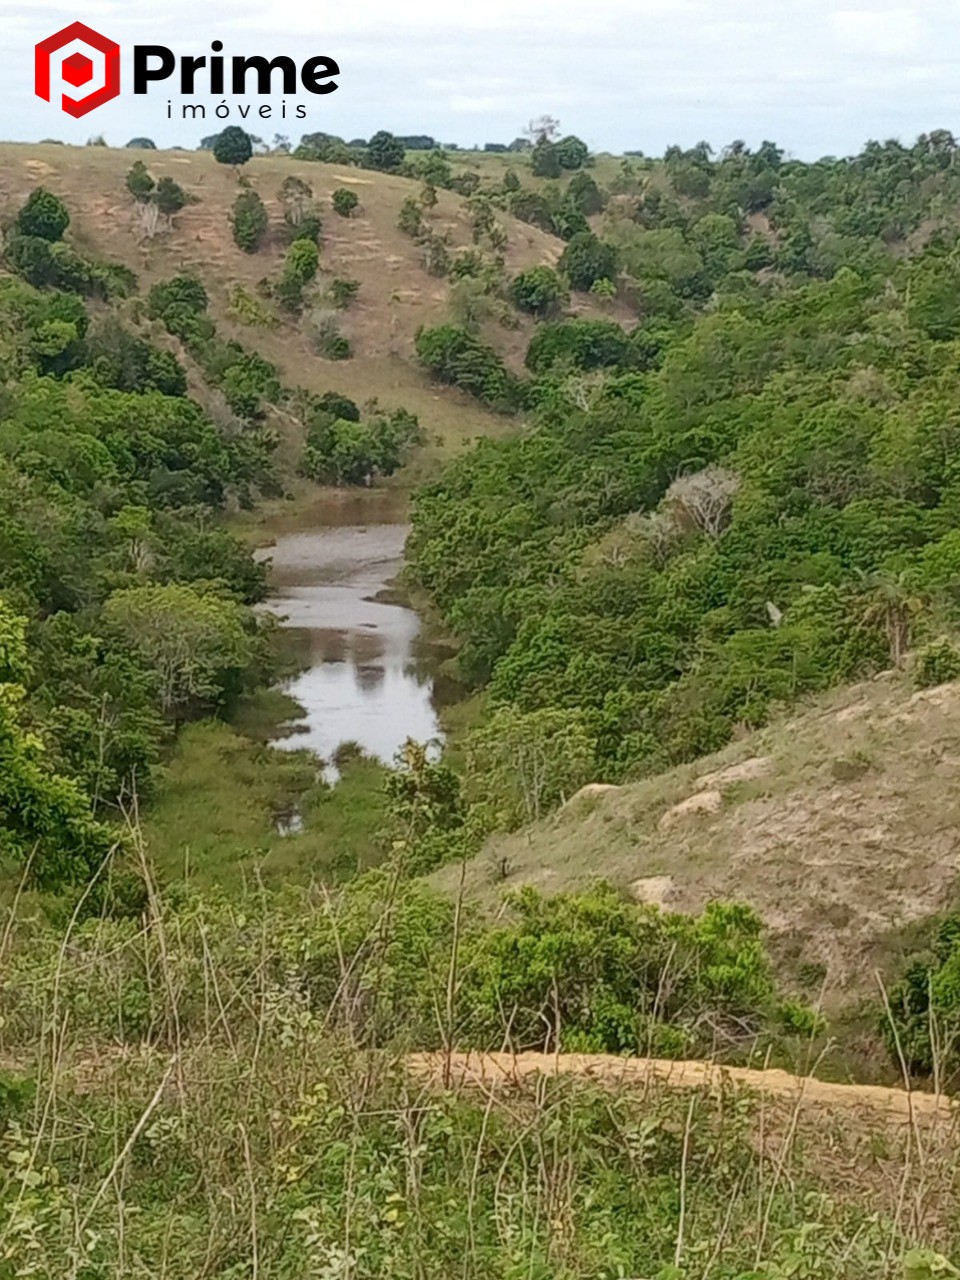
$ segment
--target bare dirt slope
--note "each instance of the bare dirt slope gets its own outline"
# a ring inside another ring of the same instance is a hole
[[[949,1120],[956,1115],[956,1102],[943,1095],[866,1085],[829,1083],[810,1077],[799,1077],[781,1070],[758,1070],[720,1066],[704,1061],[680,1061],[581,1054],[493,1053],[467,1052],[448,1055],[441,1053],[413,1054],[406,1059],[406,1066],[416,1079],[453,1086],[499,1087],[530,1082],[540,1076],[570,1075],[614,1088],[641,1088],[659,1084],[678,1089],[703,1089],[713,1092],[730,1083],[796,1106],[883,1116],[904,1124],[934,1119]]]
[[[874,969],[885,970],[913,940],[912,927],[955,904],[960,858],[960,683],[916,693],[907,677],[883,677],[836,693],[709,758],[648,780],[619,788],[587,787],[551,818],[523,832],[493,841],[468,869],[467,893],[493,906],[510,889],[531,884],[544,891],[561,891],[604,877],[639,900],[679,911],[698,911],[710,899],[735,898],[754,904],[771,929],[774,950],[783,963],[821,967],[829,994],[877,993]],[[448,867],[436,879],[453,891],[459,872]]]
[[[209,291],[212,313],[224,335],[246,342],[280,365],[286,382],[319,391],[335,388],[363,402],[376,396],[386,408],[404,406],[417,413],[434,443],[446,448],[478,435],[505,429],[504,422],[465,395],[432,385],[414,363],[414,339],[418,327],[449,320],[450,281],[429,275],[422,262],[422,249],[396,226],[403,199],[419,194],[420,184],[410,179],[348,167],[300,162],[281,156],[255,156],[242,172],[263,199],[271,216],[271,233],[258,254],[244,254],[233,243],[228,213],[237,194],[238,176],[206,152],[137,150],[0,143],[0,217],[9,218],[35,185],[44,184],[64,199],[71,213],[70,239],[85,252],[126,264],[138,273],[143,292],[155,281],[186,270],[200,275]],[[356,279],[360,286],[356,301],[340,317],[341,329],[353,344],[354,358],[340,362],[319,359],[313,352],[301,325],[285,320],[279,329],[251,328],[231,321],[228,311],[231,290],[239,283],[252,292],[263,277],[277,274],[285,248],[278,189],[289,174],[310,183],[324,220],[319,295],[334,276]],[[136,159],[143,159],[155,177],[172,176],[196,201],[177,215],[173,229],[146,241],[125,184],[125,175]],[[504,214],[498,215],[508,235],[504,253],[507,278],[532,265],[555,263],[564,247],[561,240]],[[454,192],[438,191],[438,203],[428,219],[434,232],[448,236],[450,251],[473,244],[471,218],[464,200]],[[516,329],[491,321],[482,334],[514,368],[520,369],[534,322],[516,317]],[[341,185],[355,190],[361,201],[356,215],[345,220],[331,211],[330,194]]]

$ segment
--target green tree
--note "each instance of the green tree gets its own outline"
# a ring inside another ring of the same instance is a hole
[[[403,164],[405,149],[401,141],[391,133],[381,129],[371,137],[367,147],[367,163],[369,167],[380,170],[390,172],[396,171]]]
[[[544,264],[529,269],[517,275],[510,284],[510,297],[519,310],[542,317],[548,315],[566,300],[567,293],[556,271]]]
[[[246,670],[253,657],[253,643],[246,628],[243,608],[233,601],[189,585],[173,584],[134,587],[113,593],[103,607],[104,624],[122,646],[154,673],[159,704],[165,715],[179,720],[194,712],[222,705],[241,690]]]
[[[333,191],[331,199],[334,211],[339,215],[345,218],[349,218],[359,205],[359,198],[355,192],[347,188],[340,187]]]
[[[509,829],[537,820],[590,780],[595,766],[596,744],[581,714],[556,707],[525,713],[511,706],[500,706],[488,721],[470,732],[465,742],[467,761],[467,795],[487,808],[498,827]]]
[[[106,861],[115,842],[109,830],[93,818],[90,802],[77,783],[50,769],[42,739],[25,728],[23,712],[28,671],[25,618],[16,616],[0,598],[0,855],[12,856],[18,863],[29,865],[31,878],[41,889],[54,890],[85,881]]]
[[[860,599],[862,625],[882,628],[887,640],[890,662],[895,669],[902,666],[911,642],[914,618],[924,611],[926,603],[922,595],[914,588],[911,575],[905,572],[895,573],[877,572],[863,577]]]
[[[532,171],[535,177],[558,178],[562,171],[556,145],[541,137],[537,142],[533,150],[532,159]]]
[[[243,166],[251,159],[253,152],[251,137],[240,126],[228,126],[217,136],[212,148],[213,154],[218,163],[238,167]]]
[[[617,253],[614,247],[602,241],[591,230],[577,234],[569,241],[558,263],[558,269],[567,276],[573,289],[587,292],[598,279],[614,279],[617,273],[618,263]]]
[[[247,253],[255,253],[259,249],[268,228],[269,220],[266,208],[259,194],[251,188],[240,192],[234,203],[231,214],[231,222],[234,240],[238,247]]]
[[[64,203],[51,192],[41,186],[33,190],[25,203],[18,212],[15,223],[17,231],[24,236],[35,237],[48,242],[56,242],[61,240],[70,222],[70,216]]]
[[[556,157],[561,169],[566,170],[581,170],[589,158],[589,151],[585,143],[575,135],[567,135],[557,141],[554,145]]]
[[[150,199],[156,184],[143,161],[137,160],[126,175],[126,185],[128,189],[138,203],[145,203]]]
[[[169,177],[162,177],[157,184],[153,197],[161,214],[170,219],[188,203],[188,198],[181,186]]]

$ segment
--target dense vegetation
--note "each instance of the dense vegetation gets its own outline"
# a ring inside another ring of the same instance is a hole
[[[955,539],[959,313],[952,306],[960,275],[957,232],[935,212],[957,196],[952,146],[936,135],[912,148],[870,148],[858,159],[807,166],[783,164],[776,149],[732,150],[717,164],[699,152],[669,156],[655,183],[604,226],[625,273],[619,288],[636,296],[640,320],[631,331],[611,321],[574,319],[542,325],[531,341],[526,363],[533,379],[511,394],[532,407],[529,429],[508,439],[482,442],[416,498],[410,559],[412,577],[430,594],[461,643],[460,673],[489,691],[490,703],[532,711],[557,707],[586,724],[595,741],[597,776],[618,781],[714,750],[738,727],[760,725],[776,704],[901,661],[910,642],[960,621]],[[484,351],[449,328],[421,335],[420,354],[438,376],[502,399],[504,378]],[[763,209],[770,215],[761,256],[746,221]]]
[[[426,1093],[400,1065],[409,1051],[490,1050],[643,1054],[810,1067],[825,1021],[779,981],[757,914],[739,903],[712,903],[696,917],[635,905],[604,884],[574,895],[512,894],[496,920],[425,885],[423,873],[478,853],[488,835],[541,819],[587,782],[633,778],[706,753],[808,692],[911,660],[921,687],[960,675],[960,475],[960,249],[956,144],[944,133],[810,166],[786,162],[776,146],[670,149],[662,163],[629,158],[602,187],[585,145],[547,124],[495,185],[418,139],[378,132],[366,143],[308,134],[297,153],[402,174],[423,184],[399,209],[428,273],[451,277],[451,322],[419,331],[416,356],[433,377],[478,397],[516,427],[473,446],[415,496],[409,577],[457,643],[456,673],[483,696],[444,760],[409,742],[393,769],[368,772],[363,854],[349,848],[310,890],[254,877],[222,875],[223,890],[157,878],[141,825],[175,741],[217,736],[211,769],[262,787],[275,769],[295,796],[330,797],[313,763],[254,746],[205,717],[226,715],[276,671],[270,627],[252,609],[265,596],[264,574],[223,518],[285,489],[284,465],[317,483],[368,485],[397,472],[423,437],[412,413],[288,388],[261,353],[219,334],[202,280],[186,273],[156,282],[141,301],[130,273],[88,259],[69,242],[70,210],[39,187],[10,223],[0,297],[0,890],[13,900],[0,935],[0,1276],[434,1277],[684,1277],[946,1276],[956,1247],[955,1163],[914,1120],[910,1154],[884,1129],[830,1165],[822,1125],[801,1142],[802,1112],[763,1112],[737,1091],[623,1094],[550,1083],[531,1097]],[[951,916],[891,990],[880,1026],[894,1067],[952,1086],[960,1063],[959,929]],[[283,260],[255,297],[236,286],[230,313],[251,326],[297,322],[318,287],[322,214],[309,184],[290,176],[279,190]],[[506,276],[504,212],[562,236],[557,262]],[[135,205],[173,219],[187,197],[138,160],[126,180]],[[231,221],[238,246],[256,253],[271,227],[261,196],[241,182]],[[433,216],[439,186],[467,200],[474,246],[453,253]],[[522,375],[499,356],[489,320],[515,325],[532,316]],[[331,359],[350,354],[331,317],[310,315],[316,350]],[[239,128],[209,140],[222,164],[245,165],[253,143]],[[296,456],[279,463],[279,416],[295,425]],[[349,306],[358,283],[336,278],[326,286],[333,306]],[[332,207],[349,219],[358,200],[340,187]]]

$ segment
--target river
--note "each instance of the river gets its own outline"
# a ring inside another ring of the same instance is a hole
[[[257,555],[270,560],[270,597],[263,607],[283,618],[302,669],[280,687],[303,708],[303,716],[284,725],[272,745],[282,749],[310,749],[324,761],[327,780],[335,782],[338,773],[332,757],[341,743],[357,743],[367,754],[389,764],[408,736],[423,742],[442,738],[435,697],[435,659],[420,642],[420,620],[414,611],[382,596],[402,567],[403,547],[409,527],[401,522],[393,495],[372,493],[338,496],[315,508],[310,525],[280,535]]]

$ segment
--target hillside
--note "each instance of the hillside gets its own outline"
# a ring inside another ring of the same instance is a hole
[[[915,926],[956,903],[960,858],[960,684],[950,684],[917,692],[907,679],[888,674],[867,683],[844,688],[700,761],[628,786],[586,786],[551,817],[512,836],[493,838],[467,871],[468,892],[491,904],[506,890],[529,884],[544,892],[572,891],[604,877],[636,900],[683,912],[699,912],[711,899],[736,899],[753,904],[773,934],[780,960],[826,984],[827,995],[875,994],[874,969],[896,972]],[[452,890],[460,874],[451,868],[437,875],[437,882]]]
[[[405,198],[417,195],[421,184],[407,178],[350,167],[304,162],[281,156],[255,156],[242,172],[265,202],[272,227],[259,253],[245,254],[234,244],[228,216],[238,191],[237,173],[213,160],[211,152],[155,151],[2,143],[0,147],[0,213],[8,218],[39,183],[60,196],[71,210],[71,242],[93,257],[122,263],[137,273],[142,294],[154,283],[182,272],[197,274],[210,294],[210,313],[222,335],[252,345],[279,368],[283,383],[319,392],[338,391],[363,403],[376,397],[384,409],[403,407],[417,414],[431,444],[443,450],[477,435],[504,432],[505,422],[466,395],[434,384],[416,364],[412,345],[417,328],[447,321],[452,281],[427,273],[419,246],[397,228],[398,214]],[[299,322],[287,319],[276,330],[239,324],[230,312],[230,295],[237,284],[254,293],[261,278],[277,274],[286,245],[281,235],[282,211],[276,195],[283,180],[292,175],[310,184],[322,215],[321,285],[338,276],[360,282],[355,302],[340,316],[340,327],[353,346],[353,358],[339,362],[316,357]],[[146,240],[124,178],[136,159],[145,159],[155,178],[170,176],[195,200],[176,215],[172,227]],[[502,213],[507,239],[503,251],[506,278],[533,265],[555,263],[564,246],[560,239]],[[447,237],[450,251],[471,245],[471,220],[462,196],[441,189],[429,222],[437,235]],[[520,369],[535,321],[517,314],[507,326],[490,321],[482,334],[514,369]],[[330,211],[330,194],[338,187],[350,187],[361,198],[357,211],[347,220]],[[574,310],[596,311],[589,300],[581,299]]]

